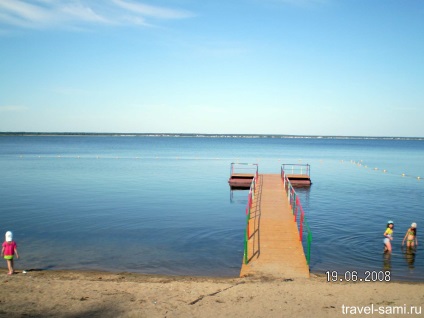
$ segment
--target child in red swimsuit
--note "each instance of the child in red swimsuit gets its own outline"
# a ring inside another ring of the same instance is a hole
[[[17,249],[17,245],[13,240],[13,235],[11,231],[7,231],[5,235],[5,241],[2,245],[2,247],[1,256],[6,260],[8,267],[8,271],[9,269],[8,275],[12,275],[14,272],[14,263],[13,259],[15,254],[17,259],[19,257]]]

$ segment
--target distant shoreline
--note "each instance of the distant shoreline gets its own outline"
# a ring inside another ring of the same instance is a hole
[[[388,136],[384,137],[380,136],[353,136],[309,135],[292,135],[270,134],[214,134],[192,133],[100,133],[68,132],[0,132],[0,137],[9,136],[83,136],[116,137],[165,137],[188,138],[258,138],[291,139],[358,139],[365,140],[363,139],[382,140],[424,140],[424,137],[406,137]]]

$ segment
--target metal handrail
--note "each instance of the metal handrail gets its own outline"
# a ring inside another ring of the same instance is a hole
[[[255,169],[255,173],[253,174],[257,175],[258,173],[258,164],[244,163],[231,163],[230,170],[230,175],[233,175],[235,169],[246,170],[250,170]],[[238,165],[243,166],[247,166],[245,167],[238,167]],[[254,167],[249,167],[252,166]]]
[[[244,243],[244,263],[248,265],[248,242],[250,235],[250,213],[252,205],[252,203],[255,197],[256,184],[258,176],[258,171],[256,171],[256,173],[251,183],[248,196],[248,201],[246,207],[246,225]]]
[[[303,208],[297,195],[294,189],[285,173],[283,169],[281,171],[281,176],[283,180],[284,188],[287,194],[291,210],[294,216],[294,220],[297,224],[298,229],[299,233],[299,240],[303,243],[303,235],[304,229],[307,233],[306,252],[306,260],[308,265],[310,264],[310,260],[312,239],[312,233],[309,227],[309,225],[305,217]],[[251,183],[248,196],[248,201],[246,207],[246,225],[244,241],[244,263],[248,265],[248,243],[250,235],[250,222],[251,213],[250,215],[253,199],[254,201],[255,195],[256,185],[258,177],[258,173],[257,171]],[[300,210],[300,217],[298,217],[298,213]]]
[[[312,239],[312,233],[309,227],[309,225],[305,217],[303,208],[300,202],[300,200],[296,193],[287,176],[285,171],[282,166],[281,172],[281,176],[283,181],[284,188],[287,194],[289,204],[294,217],[294,220],[297,224],[298,229],[299,233],[299,239],[303,244],[303,231],[305,230],[307,233],[306,252],[305,250],[307,264],[310,265],[310,259]],[[298,212],[300,212],[300,217],[298,217]]]
[[[281,169],[287,173],[289,173],[290,167],[291,169],[291,174],[297,174],[310,176],[310,165],[308,164],[282,164]]]

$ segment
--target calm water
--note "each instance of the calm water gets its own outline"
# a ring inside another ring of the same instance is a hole
[[[424,178],[424,140],[261,138],[209,138],[74,136],[16,137],[0,137],[0,231],[13,230],[22,257],[15,266],[20,269],[95,269],[179,275],[203,275],[238,276],[242,260],[247,192],[239,191],[231,193],[227,183],[231,162],[259,163],[261,173],[279,173],[281,163],[311,163],[312,188],[298,190],[313,236],[311,270],[317,272],[354,270],[358,271],[390,269],[396,279],[424,281],[424,237],[420,228],[424,225],[424,181],[416,177]],[[412,220],[417,222],[419,246],[415,253],[407,253],[400,248],[403,237]],[[395,223],[394,250],[390,259],[384,258],[382,241],[386,223],[391,218]]]

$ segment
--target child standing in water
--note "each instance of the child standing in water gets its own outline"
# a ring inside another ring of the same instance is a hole
[[[406,239],[407,241],[407,247],[413,247],[418,245],[417,235],[416,234],[416,229],[417,225],[414,221],[414,223],[412,223],[410,228],[407,231],[403,240],[402,245],[403,246],[405,242]]]
[[[20,258],[19,257],[17,249],[17,245],[13,240],[13,235],[11,231],[7,231],[5,235],[5,241],[2,245],[1,257],[2,256],[3,256],[7,263],[9,272],[8,271],[8,275],[12,275],[14,272],[14,263],[13,259],[15,254],[16,254],[16,258]]]
[[[384,252],[389,252],[389,254],[392,250],[391,242],[389,241],[393,240],[393,233],[394,225],[393,221],[388,221],[386,230],[383,235],[385,236],[384,241],[385,247]]]

